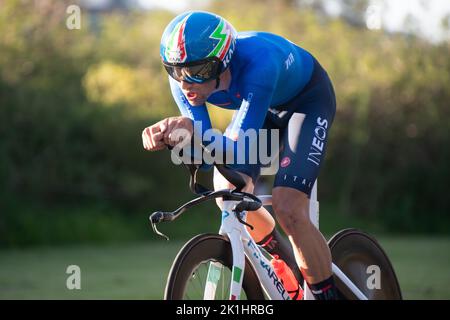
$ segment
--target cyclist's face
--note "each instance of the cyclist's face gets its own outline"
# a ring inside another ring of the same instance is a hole
[[[210,96],[215,89],[216,84],[216,80],[215,79],[202,83],[192,83],[184,81],[181,81],[181,89],[191,105],[195,106],[199,106],[204,104],[209,96]]]

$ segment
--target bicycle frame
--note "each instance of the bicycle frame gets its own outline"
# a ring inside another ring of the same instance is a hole
[[[239,201],[224,200],[223,204],[222,217],[222,221],[219,233],[228,237],[230,241],[232,249],[233,263],[230,290],[230,300],[239,300],[240,296],[245,268],[245,255],[249,259],[258,277],[267,296],[274,300],[291,300],[290,296],[277,276],[274,271],[269,260],[263,254],[252,238],[245,225],[240,222],[233,212],[233,208]],[[214,299],[217,285],[220,278],[221,268],[220,264],[212,261],[209,266],[204,295],[204,300],[210,300]],[[339,268],[333,262],[332,267],[333,273],[353,292],[358,299],[363,300],[368,299]],[[317,200],[317,183],[315,183],[310,200],[310,216],[311,220],[318,229],[319,226],[319,204]],[[304,300],[314,300],[314,297],[305,281],[304,286],[305,289]],[[272,195],[259,196],[264,205],[271,205]],[[241,220],[246,221],[246,211],[241,214]]]

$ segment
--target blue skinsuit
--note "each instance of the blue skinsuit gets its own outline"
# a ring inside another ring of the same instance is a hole
[[[274,185],[292,187],[309,194],[313,184],[317,177],[325,149],[327,134],[333,120],[335,111],[335,98],[331,82],[326,73],[317,61],[310,53],[284,38],[274,34],[263,32],[239,32],[236,42],[236,46],[230,65],[232,79],[228,90],[215,92],[209,96],[207,102],[222,108],[237,110],[225,134],[222,138],[224,151],[229,151],[233,148],[235,157],[239,152],[236,140],[241,130],[256,129],[280,129],[280,144],[281,143],[279,168]],[[182,114],[196,121],[200,121],[202,126],[202,134],[212,126],[206,105],[192,106],[185,97],[177,81],[169,77],[172,94]],[[260,172],[260,165],[247,163],[249,148],[245,147],[246,164],[232,164],[235,169],[248,175],[256,180]],[[204,141],[205,145],[210,141]]]

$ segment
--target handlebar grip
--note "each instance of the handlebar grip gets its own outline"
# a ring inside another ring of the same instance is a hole
[[[160,222],[169,221],[173,220],[173,214],[169,212],[166,212],[159,211],[152,213],[150,216],[150,220],[152,224],[155,224]]]
[[[238,212],[247,211],[254,211],[259,209],[262,205],[261,203],[254,201],[241,201],[235,206],[234,210]]]

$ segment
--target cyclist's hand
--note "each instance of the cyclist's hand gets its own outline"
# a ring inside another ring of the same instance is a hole
[[[181,117],[171,117],[167,119],[168,121],[163,125],[164,143],[171,146],[174,146],[181,142],[190,140],[192,136],[193,131],[193,127],[192,120],[187,117],[179,116]],[[168,125],[165,129],[164,125]]]
[[[167,128],[167,124],[169,117],[158,122],[153,125],[148,127],[143,130],[142,135],[143,146],[146,150],[151,151],[156,151],[164,149],[166,146],[164,142],[164,132]]]

